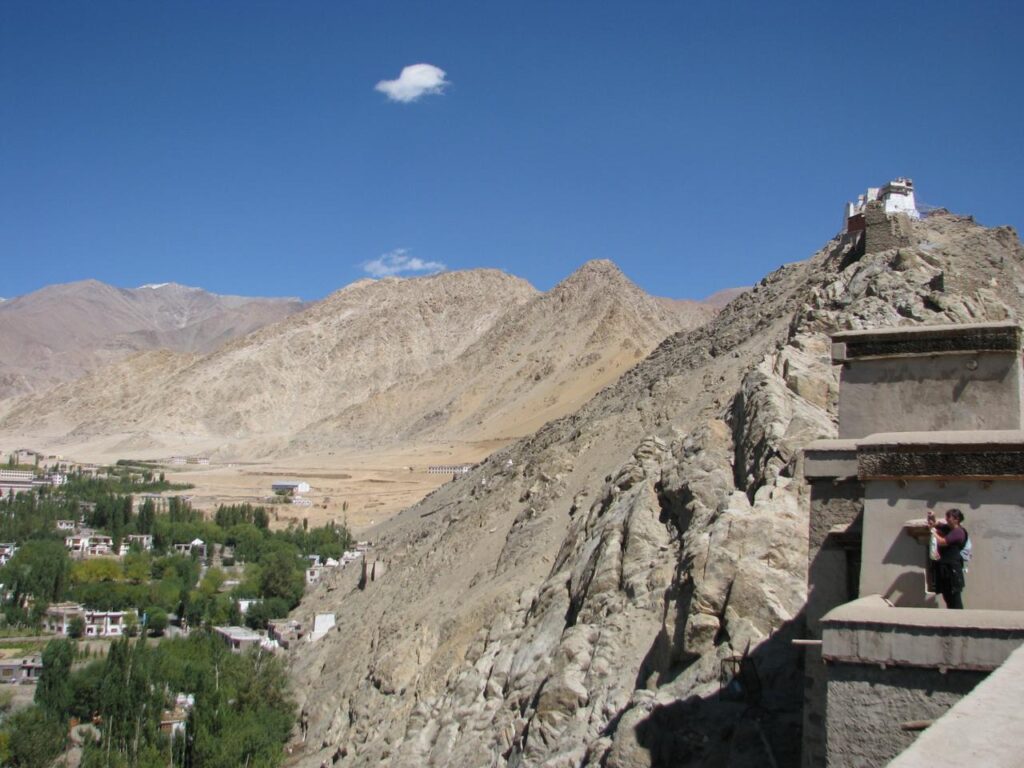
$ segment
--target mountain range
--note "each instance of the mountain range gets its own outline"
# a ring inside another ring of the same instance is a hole
[[[548,420],[572,411],[639,361],[670,333],[704,323],[718,310],[711,304],[653,299],[628,280],[611,261],[590,261],[549,292],[539,292],[523,280],[495,270],[471,270],[410,279],[361,280],[311,305],[220,297],[173,285],[124,291],[92,282],[43,290],[0,307],[0,323],[24,341],[3,365],[9,388],[45,373],[70,379],[51,388],[0,402],[0,433],[42,438],[48,445],[103,441],[113,448],[160,455],[196,447],[225,459],[428,440],[505,440],[532,432]],[[61,353],[51,355],[41,340],[44,335],[61,339]],[[60,370],[53,357],[92,369],[73,378],[70,363]],[[270,313],[288,316],[266,322]]]
[[[0,399],[42,390],[143,350],[165,349],[188,353],[208,353],[228,341],[303,309],[304,303],[296,299],[271,299],[216,295],[200,289],[169,283],[124,290],[93,280],[50,286],[0,303]]]

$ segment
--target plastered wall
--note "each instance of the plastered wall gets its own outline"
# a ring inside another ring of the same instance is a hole
[[[865,484],[863,536],[863,565],[860,575],[860,595],[880,594],[898,606],[919,607],[942,605],[941,598],[925,593],[926,546],[905,533],[903,526],[907,520],[925,517],[930,508],[940,520],[947,509],[957,507],[966,514],[965,526],[973,541],[974,556],[969,567],[964,595],[964,607],[979,609],[1024,610],[1024,577],[1018,565],[1024,562],[1024,513],[1021,506],[1024,495],[1024,480],[980,480],[868,480]]]
[[[1022,424],[1022,402],[1020,364],[1014,352],[973,352],[869,359],[861,359],[843,368],[841,375],[839,406],[839,438],[857,438],[881,432],[1020,429]]]

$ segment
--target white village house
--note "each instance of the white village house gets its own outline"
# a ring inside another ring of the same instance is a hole
[[[77,603],[57,603],[48,607],[44,619],[44,628],[48,631],[65,636],[69,635],[71,625],[75,618],[79,617],[84,621],[84,637],[121,637],[125,630],[126,620],[129,615],[136,616],[135,611],[104,611],[89,609]]]
[[[110,556],[114,554],[112,537],[91,532],[83,532],[65,538],[65,545],[72,557],[81,559],[91,557]]]
[[[174,544],[175,551],[185,556],[195,555],[204,559],[207,555],[207,547],[203,540],[197,538],[188,543]]]
[[[0,684],[35,684],[41,675],[43,666],[41,655],[18,658],[0,659]]]

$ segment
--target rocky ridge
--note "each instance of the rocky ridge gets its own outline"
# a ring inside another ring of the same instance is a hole
[[[310,729],[292,745],[294,765],[566,766],[794,765],[798,762],[801,685],[798,656],[788,641],[798,635],[805,596],[807,508],[798,450],[811,439],[835,435],[836,377],[829,360],[828,334],[834,330],[906,324],[1018,319],[1024,306],[1024,248],[1011,228],[986,229],[969,220],[940,211],[913,226],[914,246],[858,256],[839,238],[807,261],[784,266],[728,305],[709,325],[675,335],[585,406],[492,456],[479,467],[385,524],[375,534],[375,555],[388,565],[383,577],[360,588],[352,568],[335,574],[308,594],[296,615],[333,610],[340,622],[324,639],[292,652],[293,687],[307,714]],[[739,703],[718,697],[721,662],[747,653],[757,672],[761,694]]]

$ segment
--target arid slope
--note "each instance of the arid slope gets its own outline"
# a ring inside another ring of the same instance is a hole
[[[797,764],[801,677],[790,639],[797,635],[805,596],[807,515],[798,451],[808,440],[833,435],[837,380],[829,361],[828,334],[835,329],[1020,318],[1024,293],[1024,251],[1015,231],[983,227],[941,211],[915,225],[915,246],[857,257],[838,239],[807,261],[785,266],[733,301],[707,326],[677,335],[578,410],[490,457],[472,473],[445,486],[376,530],[374,555],[387,567],[380,578],[359,589],[354,568],[338,572],[310,592],[294,615],[306,622],[322,610],[336,613],[339,625],[316,644],[301,643],[290,655],[293,688],[308,716],[309,732],[293,744],[292,765],[381,766],[752,766]],[[765,692],[754,710],[717,698],[720,660],[751,649]]]

